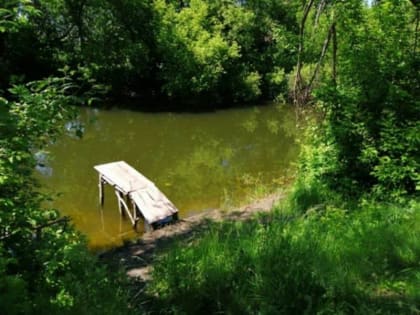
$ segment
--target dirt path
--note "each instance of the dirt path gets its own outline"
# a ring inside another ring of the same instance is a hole
[[[190,240],[194,239],[194,235],[201,232],[207,228],[210,222],[226,220],[244,220],[248,219],[254,214],[258,212],[265,212],[271,210],[274,205],[285,196],[283,193],[272,194],[246,205],[230,211],[223,211],[219,209],[214,209],[180,220],[176,223],[155,231],[145,233],[142,238],[131,244],[116,248],[101,255],[101,258],[108,263],[121,266],[125,269],[128,276],[143,282],[150,280],[152,265],[157,250],[164,252],[174,241],[181,240]]]

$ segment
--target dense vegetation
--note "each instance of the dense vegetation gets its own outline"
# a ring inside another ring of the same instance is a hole
[[[95,257],[88,252],[85,240],[70,224],[65,218],[60,218],[56,210],[43,208],[41,205],[48,197],[39,193],[32,175],[35,165],[33,152],[58,136],[58,125],[71,117],[71,112],[67,106],[81,100],[63,93],[73,85],[65,78],[51,78],[41,81],[33,82],[27,86],[19,85],[10,90],[13,96],[13,100],[0,99],[1,110],[0,125],[0,193],[0,306],[3,314],[73,314],[77,312],[84,314],[128,314],[126,299],[118,284],[121,280],[118,275],[108,274],[105,268],[98,263]]]
[[[48,197],[40,193],[32,174],[35,166],[34,154],[57,137],[63,125],[74,113],[69,106],[89,102],[92,98],[88,91],[73,80],[74,70],[57,77],[51,77],[41,80],[13,86],[0,94],[0,281],[0,308],[2,314],[129,314],[127,299],[120,286],[124,281],[119,274],[109,274],[106,269],[98,263],[96,258],[88,251],[84,237],[77,232],[66,218],[61,218],[56,210],[42,207]],[[23,1],[19,7],[18,18],[11,18],[16,12],[1,8],[0,37],[3,45],[5,37],[20,36],[28,30],[28,14],[35,14],[31,6],[25,7]],[[16,49],[12,51],[3,49],[0,65],[3,70],[1,80],[8,80],[9,60],[3,59],[5,54],[18,54],[24,51]],[[21,42],[22,48],[31,49],[30,37],[25,39],[29,42]],[[14,69],[13,75],[20,76],[19,70]],[[27,69],[29,74],[34,69]]]
[[[1,70],[0,89],[18,81],[34,80],[50,74],[65,66],[83,71],[85,75],[111,87],[111,95],[139,97],[143,99],[162,98],[179,101],[200,100],[202,105],[206,98],[211,97],[212,103],[253,101],[261,97],[276,96],[285,91],[285,73],[290,72],[295,63],[296,34],[298,29],[295,17],[298,5],[273,0],[255,1],[233,1],[209,0],[175,1],[121,0],[117,1],[99,0],[19,1],[2,0],[2,7],[9,10],[4,13],[5,23],[11,20],[19,19],[25,22],[17,32],[7,31],[0,34],[0,46]]]
[[[129,314],[128,295],[122,280],[109,274],[87,250],[83,239],[56,211],[40,206],[46,197],[37,192],[37,185],[32,176],[35,152],[54,139],[71,113],[69,105],[85,103],[97,95],[96,82],[109,86],[108,95],[116,97],[162,98],[187,102],[193,107],[201,106],[206,99],[215,102],[247,102],[263,98],[291,99],[297,107],[314,106],[319,114],[307,133],[307,143],[303,148],[297,179],[287,202],[270,215],[249,222],[218,224],[188,247],[183,244],[160,259],[155,268],[154,280],[145,294],[151,311],[175,313],[359,313],[420,313],[420,174],[420,152],[419,55],[418,40],[420,7],[417,1],[376,0],[370,8],[361,0],[340,1],[312,0],[305,1],[163,0],[85,0],[25,1],[1,0],[0,6],[0,309],[10,314]]]
[[[229,223],[215,225],[189,247],[181,244],[160,260],[155,267],[154,278],[150,291],[152,299],[152,306],[158,311],[180,314],[224,313],[235,314],[417,314],[419,310],[420,260],[420,208],[418,203],[403,207],[367,204],[356,208],[333,207],[319,208],[301,217],[285,206],[267,217],[263,216],[250,222]],[[357,215],[347,213],[358,211]]]
[[[308,1],[300,17],[305,31],[301,38],[296,78],[293,82],[296,107],[313,103],[320,112],[320,117],[308,130],[307,143],[303,148],[297,180],[287,201],[270,216],[258,218],[250,222],[216,225],[190,246],[181,245],[163,257],[155,267],[154,281],[148,292],[159,297],[154,305],[169,313],[302,314],[418,314],[420,309],[420,204],[418,199],[420,187],[420,129],[418,29],[419,7],[407,1],[381,1],[369,9],[359,1],[332,2],[322,1]]]

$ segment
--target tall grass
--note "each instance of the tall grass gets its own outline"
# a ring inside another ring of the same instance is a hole
[[[420,203],[413,202],[404,208],[385,204],[365,204],[355,209],[327,208],[302,215],[283,215],[285,209],[279,209],[271,214],[257,217],[249,222],[235,222],[215,224],[191,245],[181,243],[159,260],[154,269],[154,280],[149,288],[149,294],[154,297],[156,310],[160,313],[189,314],[316,314],[418,314],[420,310]]]

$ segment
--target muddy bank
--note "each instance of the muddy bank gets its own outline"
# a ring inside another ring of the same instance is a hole
[[[265,212],[270,211],[277,202],[285,197],[283,193],[275,193],[262,198],[243,206],[228,211],[224,211],[219,209],[214,209],[180,220],[176,223],[158,230],[145,233],[141,238],[131,243],[113,249],[100,255],[100,257],[103,261],[111,266],[118,267],[122,267],[130,278],[143,282],[150,280],[153,261],[157,252],[162,253],[169,248],[172,243],[178,240],[182,240],[187,242],[193,241],[195,235],[202,232],[207,229],[210,223],[226,220],[232,220],[236,221],[250,219],[256,212]]]

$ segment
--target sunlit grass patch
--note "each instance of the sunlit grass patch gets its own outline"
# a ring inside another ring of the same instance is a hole
[[[176,313],[202,313],[261,314],[282,313],[289,314],[318,313],[322,314],[351,313],[416,313],[419,301],[420,248],[419,203],[414,203],[404,208],[391,205],[366,205],[350,211],[331,207],[312,212],[305,215],[286,215],[279,209],[274,213],[257,217],[249,222],[223,223],[215,224],[191,245],[186,247],[181,243],[159,260],[155,267],[154,280],[148,292],[154,295],[160,310]]]

